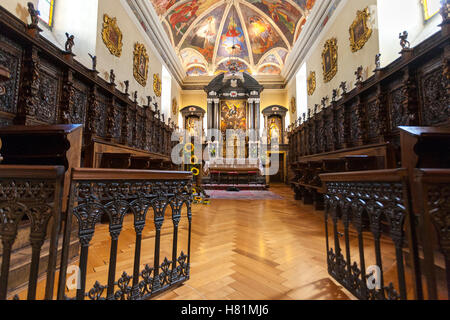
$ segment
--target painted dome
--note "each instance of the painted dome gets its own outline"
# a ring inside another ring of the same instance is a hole
[[[288,55],[299,36],[309,14],[316,0],[160,0],[151,0],[156,11],[175,49],[179,56],[188,76],[215,75],[227,72],[230,55],[237,58],[239,71],[245,72],[253,75],[263,74],[276,75],[280,74]]]

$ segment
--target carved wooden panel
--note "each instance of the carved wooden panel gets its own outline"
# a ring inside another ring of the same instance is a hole
[[[408,110],[405,104],[405,97],[403,92],[403,88],[397,88],[390,93],[389,98],[389,111],[391,131],[396,132],[398,131],[398,126],[408,125],[409,115]]]
[[[36,119],[44,122],[50,124],[55,124],[57,121],[58,99],[59,91],[59,81],[57,76],[51,71],[43,66],[40,71],[40,86],[38,96],[38,107],[36,111]]]
[[[98,94],[97,101],[97,114],[98,118],[96,120],[95,118],[96,134],[100,137],[106,138],[107,129],[106,125],[107,113],[107,109],[108,105],[107,101],[107,97],[102,94]]]
[[[4,41],[3,36],[0,40],[0,64],[8,69],[10,73],[11,78],[7,81],[5,81],[2,85],[5,89],[5,93],[0,95],[0,111],[11,113],[17,113],[18,94],[19,90],[20,76],[22,60],[22,52],[21,50],[8,45]]]
[[[439,67],[424,75],[420,80],[420,87],[422,102],[422,108],[421,113],[422,125],[427,126],[432,126],[447,122],[450,120],[450,101],[448,92],[446,88],[448,80],[444,78],[442,68]]]

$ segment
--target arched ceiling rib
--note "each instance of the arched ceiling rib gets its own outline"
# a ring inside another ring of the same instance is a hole
[[[226,71],[226,59],[231,56],[230,48],[234,43],[238,48],[237,56],[241,64],[241,69],[253,74],[265,73],[272,74],[279,74],[283,68],[287,56],[298,38],[304,24],[316,1],[316,0],[169,0],[147,0],[151,1],[176,51],[179,55],[183,65],[188,75],[196,75],[215,74]]]

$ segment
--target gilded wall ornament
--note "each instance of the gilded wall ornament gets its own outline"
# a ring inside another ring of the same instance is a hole
[[[324,82],[326,83],[331,81],[337,73],[338,69],[338,65],[337,61],[338,57],[337,49],[338,51],[337,42],[337,38],[333,38],[326,41],[323,52],[322,53],[322,57],[323,61],[322,62],[324,78]]]
[[[172,113],[173,115],[177,115],[178,111],[178,103],[176,99],[174,98],[172,102]]]
[[[297,109],[296,97],[292,97],[291,100],[291,113],[294,114],[296,113]]]
[[[313,70],[308,77],[307,82],[307,87],[308,95],[311,96],[312,96],[316,89],[316,74]]]
[[[144,45],[137,42],[135,45],[133,63],[133,71],[134,77],[139,84],[144,87],[146,86],[148,77],[149,59],[146,49]]]
[[[159,74],[154,74],[153,79],[153,86],[154,92],[157,97],[161,97],[161,92],[162,88],[161,81]]]
[[[361,11],[357,11],[357,16],[350,27],[349,31],[350,33],[350,40],[351,48],[352,52],[356,52],[362,49],[366,43],[370,38],[372,34],[372,30],[369,26],[368,21],[370,17],[369,7]]]
[[[123,36],[121,31],[117,24],[117,18],[111,18],[106,14],[104,14],[103,23],[102,37],[103,41],[109,50],[111,54],[117,57],[120,57],[122,53],[123,42],[122,41]]]

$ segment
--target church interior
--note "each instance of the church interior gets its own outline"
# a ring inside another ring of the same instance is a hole
[[[450,296],[450,0],[1,0],[0,13],[0,300],[448,300]]]

